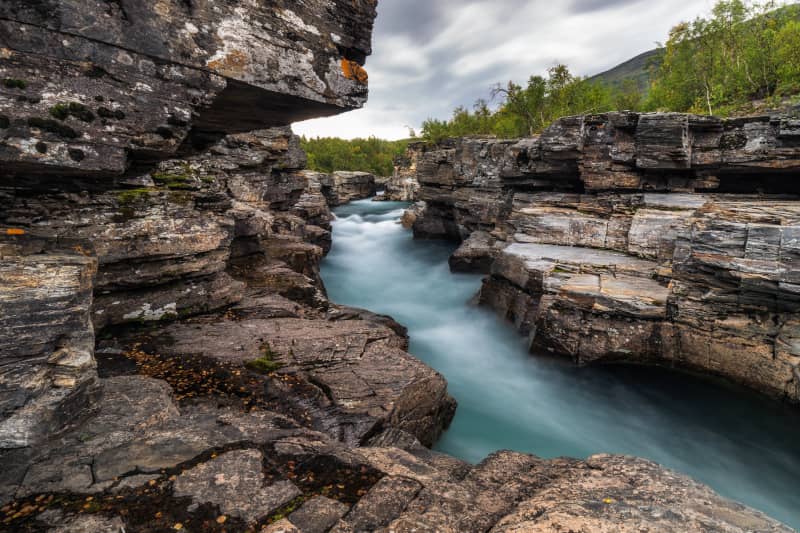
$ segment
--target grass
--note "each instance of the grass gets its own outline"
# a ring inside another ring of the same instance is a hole
[[[267,374],[275,372],[284,366],[275,360],[278,355],[274,352],[272,350],[269,343],[265,342],[260,347],[260,351],[263,355],[257,359],[248,362],[244,365],[249,369],[262,374]]]

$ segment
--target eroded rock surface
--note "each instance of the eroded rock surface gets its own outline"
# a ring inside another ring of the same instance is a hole
[[[375,198],[376,201],[385,201],[416,202],[418,198],[420,187],[416,174],[418,161],[423,146],[419,143],[412,143],[404,155],[396,158],[394,162],[394,174],[390,177],[386,179],[382,186],[384,193]]]
[[[37,450],[33,468],[13,478],[8,470],[3,472],[4,487],[12,487],[17,498],[10,509],[27,517],[27,525],[45,528],[116,527],[128,530],[181,528],[211,530],[252,530],[317,532],[396,531],[550,531],[565,527],[577,531],[616,530],[789,532],[788,528],[744,506],[724,500],[700,484],[645,460],[615,456],[597,456],[584,461],[563,459],[547,461],[528,455],[509,452],[496,453],[476,466],[431,451],[410,440],[404,449],[389,446],[354,448],[296,423],[286,416],[260,409],[246,412],[201,401],[177,405],[164,382],[136,375],[101,379],[106,396],[97,416],[63,435],[61,439]],[[41,495],[59,493],[59,500]]]
[[[363,105],[367,95],[367,76],[362,64],[371,51],[370,41],[376,3],[371,0],[316,1],[292,5],[277,1],[254,4],[189,3],[173,0],[152,3],[61,0],[4,2],[0,10],[0,78],[6,81],[0,88],[0,158],[6,171],[21,175],[76,171],[82,174],[120,175],[129,164],[128,152],[161,160],[174,154],[192,130],[233,133],[283,125],[302,119],[334,114]]]
[[[365,172],[353,172],[339,171],[328,175],[324,175],[321,180],[323,193],[331,207],[335,207],[343,205],[355,200],[360,200],[369,198],[375,195],[377,189],[375,176]]]
[[[457,239],[464,242],[451,259],[453,269],[488,273],[480,298],[531,336],[532,347],[570,356],[577,362],[610,361],[646,362],[682,367],[723,376],[779,398],[800,402],[800,352],[795,341],[798,301],[795,286],[795,239],[800,211],[800,191],[793,176],[800,168],[800,143],[790,115],[725,120],[684,114],[613,113],[561,119],[538,137],[512,141],[489,139],[455,139],[438,146],[413,146],[423,208],[410,216],[416,236]]]
[[[591,528],[602,520],[656,527],[781,531],[780,525],[648,463],[622,458],[546,462],[520,454],[501,453],[474,467],[428,450],[449,423],[455,407],[443,377],[407,353],[406,329],[387,317],[329,302],[319,275],[319,263],[331,246],[329,206],[374,194],[374,177],[349,174],[328,176],[304,170],[305,158],[287,123],[359,107],[367,97],[365,69],[376,2],[372,0],[244,3],[39,0],[4,2],[0,8],[0,436],[0,522],[9,530],[96,531],[365,531],[481,531],[536,522]],[[658,266],[656,282],[630,268],[630,280],[609,279],[604,257],[581,279],[536,285],[537,270],[518,260],[507,262],[517,279],[542,292],[568,290],[589,311],[601,306],[659,321],[664,267],[650,245],[660,237],[643,226],[634,240],[643,264]],[[485,218],[464,257],[465,267],[487,268],[483,250],[498,258],[509,251],[497,230],[512,206],[493,204],[492,162],[463,166],[482,190],[476,197],[456,192],[463,212]],[[560,173],[575,169],[572,121],[545,143]],[[456,148],[441,156],[413,160],[446,186],[455,175]],[[445,230],[466,237],[456,220],[433,223],[421,203],[418,220],[433,237]],[[686,261],[686,299],[695,298],[691,283],[708,270]],[[471,153],[499,158],[503,150],[480,142]],[[572,268],[575,264],[539,249],[539,260]],[[445,194],[425,200],[429,209],[446,213]],[[655,301],[629,294],[648,282]],[[776,245],[776,236],[760,231],[760,248]],[[790,257],[791,235],[786,233],[778,260]],[[571,499],[567,511],[551,496],[561,491]],[[530,517],[527,502],[553,511]],[[656,153],[642,151],[643,166],[659,160]],[[776,276],[779,294],[793,279]],[[674,250],[697,246],[689,238]],[[786,353],[791,353],[792,336],[785,334]]]

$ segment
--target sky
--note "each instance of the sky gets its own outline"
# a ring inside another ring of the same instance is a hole
[[[489,99],[492,87],[499,82],[515,81],[523,85],[532,74],[545,74],[547,69],[557,63],[567,64],[574,74],[589,76],[605,71],[665,41],[670,28],[679,22],[708,14],[713,4],[713,0],[379,0],[373,40],[373,55],[367,60],[370,88],[369,100],[364,108],[330,118],[313,120],[294,124],[295,133],[308,136],[406,138],[410,127],[418,131],[425,118],[448,118],[455,107],[462,105],[470,107],[479,98]]]

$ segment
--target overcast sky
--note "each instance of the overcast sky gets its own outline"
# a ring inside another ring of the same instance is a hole
[[[373,39],[373,53],[366,65],[370,78],[370,98],[364,109],[329,118],[294,124],[296,133],[312,136],[364,137],[372,135],[389,139],[406,138],[409,125],[417,130],[427,117],[446,118],[457,105],[471,106],[477,98],[487,98],[494,83],[512,80],[523,84],[531,74],[542,74],[555,63],[566,63],[576,75],[594,75],[655,47],[655,42],[666,40],[669,29],[677,23],[710,12],[713,0],[379,0],[378,13]]]

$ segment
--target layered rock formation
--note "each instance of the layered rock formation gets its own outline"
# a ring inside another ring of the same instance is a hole
[[[97,378],[92,357],[95,330],[126,324],[170,320],[226,307],[244,299],[247,279],[238,270],[266,278],[307,277],[305,295],[325,301],[315,268],[330,242],[328,208],[313,178],[302,171],[306,159],[288,129],[262,129],[304,118],[335,113],[360,106],[367,99],[366,75],[361,65],[368,54],[375,2],[327,2],[290,6],[274,3],[244,7],[174,2],[5,2],[0,9],[0,191],[3,269],[3,430],[0,439],[8,447],[28,446],[90,405]]]
[[[367,97],[366,74],[361,66],[369,52],[375,4],[372,0],[315,1],[289,5],[278,1],[254,4],[166,1],[147,3],[129,1],[23,0],[6,2],[0,8],[1,89],[0,94],[0,125],[3,142],[2,160],[5,172],[36,173],[80,171],[82,175],[117,175],[130,164],[129,151],[138,159],[171,156],[186,140],[196,140],[202,132],[240,132],[287,124],[296,120],[333,114],[361,106]]]
[[[416,202],[419,193],[420,185],[417,179],[417,164],[419,156],[424,148],[424,143],[412,143],[407,150],[405,154],[395,159],[394,164],[394,174],[386,180],[383,186],[384,193],[376,198],[377,201],[385,201]]]
[[[377,190],[376,179],[374,175],[364,172],[338,171],[328,175],[322,175],[320,179],[322,186],[322,191],[329,205],[333,207],[344,205],[352,201],[366,199],[375,195]]]
[[[375,1],[235,2],[38,0],[5,2],[0,8],[0,398],[0,520],[4,529],[69,531],[256,530],[265,525],[273,531],[470,530],[605,526],[783,531],[779,524],[647,462],[622,458],[546,462],[520,454],[502,453],[474,467],[428,450],[451,420],[455,406],[443,377],[408,354],[405,329],[390,318],[330,303],[319,276],[319,262],[331,245],[329,206],[374,189],[374,180],[322,175],[304,170],[305,157],[287,126],[291,121],[343,111],[364,103],[367,77],[361,65],[368,54]]]
[[[581,364],[602,361],[646,362],[686,368],[721,375],[779,398],[800,402],[800,370],[796,246],[800,197],[794,176],[800,167],[800,131],[794,118],[782,116],[726,120],[682,114],[613,113],[560,119],[540,136],[516,141],[477,139],[452,140],[440,147],[419,147],[418,174],[425,206],[413,226],[418,237],[445,237],[464,241],[450,262],[453,268],[488,272],[480,300],[514,322],[530,338],[532,348],[568,355]]]

